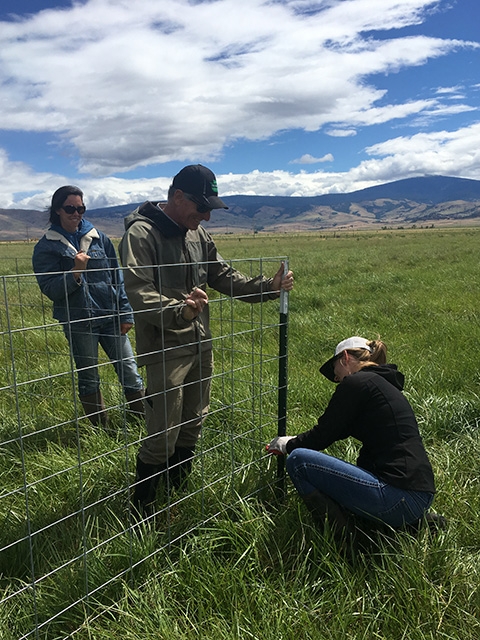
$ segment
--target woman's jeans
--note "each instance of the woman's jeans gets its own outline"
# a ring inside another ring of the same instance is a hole
[[[98,369],[98,346],[101,345],[114,367],[125,394],[131,394],[143,389],[143,381],[139,374],[130,340],[127,335],[121,335],[118,323],[114,317],[100,320],[75,322],[64,324],[63,329],[70,346],[77,370],[79,396],[85,396],[96,393],[100,386],[100,377]]]
[[[302,448],[292,450],[286,461],[286,467],[294,485],[301,495],[305,496],[317,490],[327,495],[351,512],[368,519],[380,521],[396,528],[418,521],[433,502],[433,493],[429,492],[404,490],[394,487],[379,479],[371,473],[361,468],[321,452]]]

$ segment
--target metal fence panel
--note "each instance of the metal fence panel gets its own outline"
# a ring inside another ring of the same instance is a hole
[[[0,622],[14,629],[12,638],[67,637],[80,627],[87,616],[94,614],[96,604],[111,595],[119,581],[126,579],[135,584],[155,556],[166,553],[175,544],[242,498],[254,495],[275,481],[274,462],[265,454],[264,444],[286,425],[286,332],[288,307],[285,293],[279,302],[251,304],[208,291],[215,363],[210,407],[198,446],[188,491],[168,492],[159,500],[151,527],[140,535],[131,511],[130,497],[135,478],[135,461],[138,448],[146,435],[144,421],[130,414],[120,384],[109,359],[100,352],[101,386],[110,418],[106,428],[91,425],[77,396],[77,371],[61,326],[51,316],[51,302],[41,294],[34,274],[17,274],[14,269],[0,277],[0,528]],[[282,258],[231,261],[232,267],[252,276],[265,270],[270,273]],[[61,603],[55,594],[59,584],[64,591]]]

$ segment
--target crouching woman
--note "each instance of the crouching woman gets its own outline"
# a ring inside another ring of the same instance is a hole
[[[360,518],[386,524],[396,528],[419,523],[425,516],[433,500],[435,489],[433,471],[423,444],[412,407],[402,393],[404,377],[394,364],[387,364],[386,345],[380,340],[371,341],[355,336],[338,343],[334,355],[319,369],[323,375],[338,385],[324,413],[313,428],[296,436],[279,436],[266,447],[271,454],[288,454],[286,468],[298,492],[317,521],[323,525],[327,519],[336,538],[353,529],[354,514]],[[333,443],[351,436],[362,443],[356,465],[321,452]]]

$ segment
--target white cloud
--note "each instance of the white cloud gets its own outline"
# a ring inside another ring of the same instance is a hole
[[[309,1],[295,0],[266,3],[261,0],[219,0],[208,2],[157,0],[89,0],[66,10],[46,10],[17,22],[0,24],[0,94],[3,129],[55,133],[67,159],[78,162],[80,170],[98,177],[168,161],[212,161],[220,158],[225,145],[239,139],[264,140],[278,132],[293,128],[314,131],[331,124],[330,135],[351,135],[352,127],[366,126],[423,113],[435,118],[443,108],[437,100],[413,100],[398,104],[387,104],[385,92],[367,83],[370,74],[386,73],[421,64],[467,44],[422,36],[408,38],[392,33],[391,39],[364,38],[365,31],[395,29],[421,22],[426,11],[435,8],[435,0],[382,0],[380,12],[378,0]]]
[[[332,162],[334,159],[334,157],[330,152],[322,157],[315,157],[310,154],[304,154],[299,158],[291,160],[289,164],[314,164],[328,162]]]
[[[453,132],[445,131],[415,134],[409,137],[399,137],[372,146],[367,149],[370,158],[345,172],[303,171],[296,173],[281,170],[266,172],[256,170],[245,174],[226,173],[216,175],[221,196],[240,194],[263,195],[308,196],[339,192],[344,193],[406,177],[437,174],[478,179],[480,174],[480,122]],[[42,209],[47,206],[54,190],[61,184],[71,184],[70,177],[50,174],[34,174],[24,164],[8,162],[5,153],[0,151],[0,201],[7,203],[9,207]],[[88,208],[95,208],[109,205],[139,202],[149,199],[164,199],[171,181],[170,177],[131,180],[113,177],[99,178],[88,178],[82,181]],[[28,184],[32,193],[25,194],[18,200],[8,188],[5,177],[12,175],[16,184]]]
[[[117,177],[130,169],[168,162],[212,162],[221,159],[225,148],[240,140],[270,140],[276,134],[291,130],[324,133],[333,138],[361,137],[366,128],[384,132],[383,141],[367,147],[367,158],[344,172],[315,171],[311,165],[334,161],[333,153],[318,157],[307,153],[289,163],[303,165],[300,173],[279,170],[217,175],[222,194],[305,195],[349,191],[413,175],[440,173],[480,179],[480,124],[466,125],[462,115],[473,111],[463,79],[440,79],[446,86],[411,92],[410,97],[393,99],[378,78],[423,65],[429,61],[478,44],[424,36],[404,37],[401,28],[423,22],[428,12],[438,9],[438,0],[283,0],[277,3],[260,0],[211,0],[197,3],[190,0],[87,0],[64,9],[49,9],[13,22],[0,23],[0,129],[52,134],[65,162],[61,170],[36,172],[24,162],[13,162],[0,147],[0,206],[43,209],[59,184],[78,183],[77,167],[84,172],[81,181],[89,208],[164,198],[172,176],[131,179]],[[417,128],[413,135],[389,139],[385,125],[397,126],[401,123]],[[458,130],[434,132],[433,127],[448,117],[458,118]],[[349,141],[333,140],[327,145],[346,145]],[[379,39],[372,34],[384,31]]]
[[[19,203],[24,202],[28,203],[35,198],[36,194],[55,189],[54,185],[62,178],[54,174],[44,173],[36,173],[23,162],[12,162],[9,158],[5,150],[0,148],[0,200],[3,208],[29,208],[28,206],[24,207]],[[44,208],[43,198],[38,207],[34,208]]]
[[[454,94],[463,93],[464,89],[464,87],[458,86],[453,86],[451,87],[439,87],[436,89],[436,93],[441,95],[450,94]]]
[[[326,130],[326,134],[333,137],[349,137],[357,135],[357,133],[355,129],[329,129],[331,130]]]
[[[453,132],[443,131],[428,133],[419,133],[409,137],[399,137],[372,146],[366,150],[370,155],[382,159],[363,162],[365,171],[371,170],[370,162],[380,168],[380,175],[392,175],[394,171],[400,172],[402,176],[413,175],[421,175],[427,173],[456,176],[478,179],[480,172],[480,121],[465,128]]]

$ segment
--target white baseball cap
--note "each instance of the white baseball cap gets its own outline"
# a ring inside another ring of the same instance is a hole
[[[320,371],[328,380],[335,381],[334,368],[334,363],[338,356],[346,350],[353,349],[365,349],[372,353],[372,349],[368,343],[369,341],[362,337],[357,336],[353,336],[338,343],[335,349],[334,355],[321,366]]]

